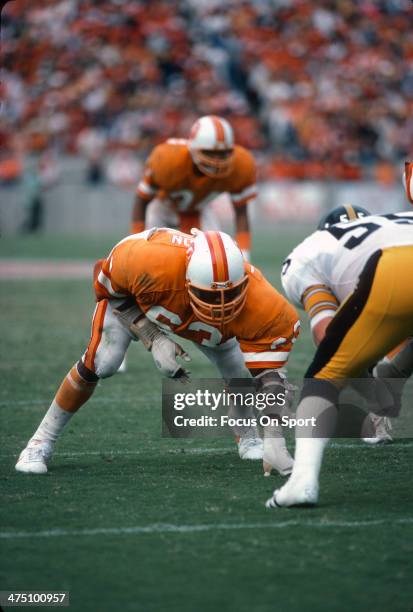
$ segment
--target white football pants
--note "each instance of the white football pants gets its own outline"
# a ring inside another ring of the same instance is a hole
[[[116,373],[124,358],[132,338],[131,333],[124,327],[113,313],[113,309],[121,304],[124,300],[103,300],[97,304],[93,317],[91,338],[87,349],[82,358],[83,363],[100,378],[107,378]],[[211,347],[194,343],[217,369],[222,378],[251,378],[251,374],[245,365],[244,357],[237,340],[233,338],[222,344]]]

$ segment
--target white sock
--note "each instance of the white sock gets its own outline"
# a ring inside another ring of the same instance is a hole
[[[333,434],[336,423],[337,411],[333,409],[333,405],[330,401],[320,397],[310,396],[306,396],[300,403],[297,409],[296,419],[315,417],[316,421],[328,410],[328,425],[322,427],[321,433],[317,427],[309,427],[301,428],[297,427],[296,432],[296,442],[294,462],[294,466],[291,478],[304,477],[307,479],[318,481],[324,450],[328,443],[330,437],[301,437],[301,435],[320,435]]]
[[[330,438],[297,438],[294,461],[294,466],[291,478],[305,477],[306,479],[318,481],[324,450]]]
[[[55,443],[61,432],[74,413],[63,410],[57,404],[54,399],[38,428],[29,442],[40,442],[47,441],[53,444]]]

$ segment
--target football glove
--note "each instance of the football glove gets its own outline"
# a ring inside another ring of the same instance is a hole
[[[160,333],[155,336],[152,342],[152,346],[151,351],[155,364],[161,375],[171,378],[178,379],[182,382],[188,382],[190,373],[180,365],[177,360],[178,357],[182,358],[186,363],[192,360],[180,345],[164,334],[159,330]]]

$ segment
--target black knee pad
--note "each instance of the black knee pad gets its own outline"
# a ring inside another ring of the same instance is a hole
[[[96,382],[100,379],[99,378],[93,371],[86,367],[82,360],[79,360],[76,367],[80,376],[86,381],[91,383]]]

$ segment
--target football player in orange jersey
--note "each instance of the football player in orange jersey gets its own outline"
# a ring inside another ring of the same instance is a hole
[[[40,425],[21,454],[16,466],[18,472],[45,473],[55,442],[68,420],[91,396],[99,380],[113,375],[117,370],[131,341],[139,338],[151,352],[156,366],[162,375],[175,378],[188,376],[176,358],[189,359],[183,349],[166,334],[164,330],[192,341],[216,367],[223,378],[246,378],[257,377],[262,389],[273,392],[285,388],[285,381],[281,369],[286,365],[290,351],[299,333],[299,321],[295,309],[271,286],[258,269],[246,262],[237,244],[224,232],[193,230],[193,236],[174,230],[153,228],[127,237],[114,247],[95,274],[95,289],[98,302],[93,317],[91,338],[87,350],[66,376]],[[291,473],[292,461],[280,429],[264,435],[264,445],[254,429],[238,442],[241,458],[264,458],[267,467],[274,467],[282,474]]]
[[[208,204],[222,193],[228,193],[234,209],[236,229],[236,239],[244,255],[248,261],[251,246],[249,222],[247,213],[248,205],[257,197],[256,175],[255,162],[251,154],[241,146],[235,144],[231,125],[224,119],[213,115],[200,117],[191,128],[189,139],[170,139],[154,148],[146,163],[144,175],[137,188],[132,217],[132,233],[137,233],[151,227],[174,227],[188,233],[192,227],[208,226],[207,229],[219,229],[219,223]]]

